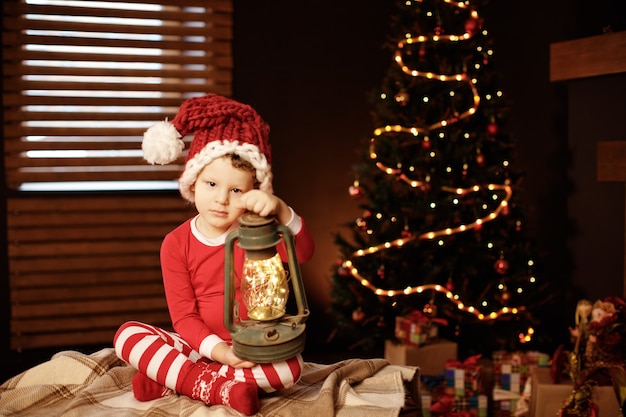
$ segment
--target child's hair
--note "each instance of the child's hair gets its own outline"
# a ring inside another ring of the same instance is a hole
[[[248,160],[243,158],[239,155],[234,153],[229,153],[223,156],[230,158],[233,167],[239,169],[247,171],[251,173],[253,178],[254,188],[258,189],[261,183],[257,179],[256,172],[256,168]]]

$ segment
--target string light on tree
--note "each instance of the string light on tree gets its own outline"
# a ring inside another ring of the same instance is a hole
[[[352,238],[338,234],[336,242],[340,249],[339,267],[333,278],[333,305],[341,337],[358,339],[361,345],[392,336],[395,317],[415,309],[432,317],[449,318],[454,336],[463,337],[471,326],[505,321],[512,340],[529,344],[536,335],[532,314],[533,296],[540,296],[544,284],[536,280],[533,247],[524,235],[524,212],[519,199],[518,187],[522,175],[512,167],[513,145],[506,128],[507,101],[498,84],[499,80],[493,64],[493,39],[485,27],[476,1],[430,0],[398,1],[397,12],[391,19],[393,35],[389,36],[390,65],[378,89],[371,96],[375,106],[373,131],[363,152],[363,162],[354,166],[355,180],[349,188],[349,195],[358,202],[363,214],[352,226]]]

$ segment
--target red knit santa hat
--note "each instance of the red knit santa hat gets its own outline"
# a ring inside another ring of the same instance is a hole
[[[190,202],[194,202],[194,194],[190,188],[203,168],[214,159],[231,153],[236,154],[251,163],[256,170],[256,177],[262,190],[272,193],[271,150],[269,142],[269,127],[252,107],[222,96],[210,94],[209,95],[188,99],[181,106],[178,113],[171,123],[166,120],[151,127],[145,132],[142,145],[145,160],[153,164],[167,164],[173,162],[182,154],[184,143],[181,138],[190,133],[194,134],[188,153],[184,171],[179,179],[180,194]]]

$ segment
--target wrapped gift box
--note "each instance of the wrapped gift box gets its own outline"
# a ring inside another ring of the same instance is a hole
[[[492,396],[492,401],[493,417],[511,417],[515,416],[519,401],[523,401],[522,395],[496,387],[493,389]],[[555,415],[550,417],[556,417]]]
[[[441,395],[441,393],[426,393],[421,395],[422,405],[422,411],[423,417],[449,417],[457,415],[462,416],[467,416],[468,414],[473,417],[488,417],[488,400],[487,396],[483,394],[470,397],[452,397],[448,395]]]
[[[534,351],[524,352],[518,352],[498,351],[493,353],[494,379],[494,383],[495,387],[517,394],[522,394],[526,381],[531,374],[531,370],[540,367],[547,367],[549,362],[549,356],[544,353]]]
[[[453,360],[446,362],[445,379],[445,383],[450,393],[457,397],[474,397],[483,393],[482,386],[482,367],[478,363],[479,355],[468,358],[463,362]]]
[[[396,343],[390,340],[385,341],[385,359],[394,365],[400,365],[419,366],[422,375],[431,376],[441,375],[445,370],[446,362],[457,358],[458,348],[457,343],[440,339],[439,341],[419,347]]]
[[[474,417],[487,417],[488,413],[488,399],[486,395],[482,394],[469,397],[455,397],[455,403],[454,410],[458,412],[467,411]]]
[[[515,411],[517,407],[517,400],[500,400],[498,401],[494,401],[494,405],[493,407],[494,413],[494,417],[511,417],[515,416]],[[554,415],[550,417],[555,417]]]
[[[573,390],[573,385],[571,381],[563,381],[558,384],[553,384],[550,376],[550,372],[549,368],[536,368],[531,371],[531,392],[529,417],[554,417],[562,407],[564,402]],[[612,417],[621,415],[619,404],[612,386],[593,387],[592,399],[598,406],[598,417]]]
[[[406,315],[396,317],[395,328],[394,335],[398,342],[408,345],[419,346],[436,341],[438,337],[438,329],[440,324],[447,324],[446,320],[430,317],[418,310],[414,310]]]

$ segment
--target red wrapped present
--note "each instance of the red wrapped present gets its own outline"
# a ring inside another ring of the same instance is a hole
[[[488,411],[488,403],[487,396],[483,394],[477,396],[467,397],[461,397],[445,394],[436,395],[436,398],[428,409],[428,413],[434,416],[443,417],[487,417]]]
[[[438,325],[448,325],[445,319],[434,318],[429,316],[418,310],[414,310],[404,316],[396,316],[395,337],[400,342],[410,346],[420,346],[432,341],[436,341],[438,337]]]
[[[482,355],[475,355],[469,357],[462,362],[457,360],[451,360],[446,362],[446,385],[449,389],[453,389],[454,395],[458,397],[473,397],[482,394],[482,367],[477,363]]]

